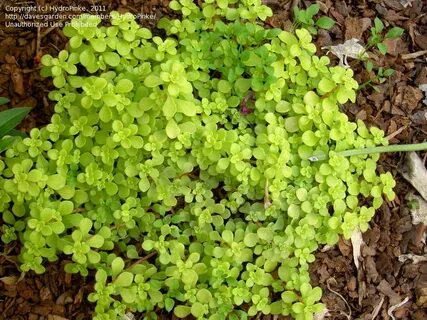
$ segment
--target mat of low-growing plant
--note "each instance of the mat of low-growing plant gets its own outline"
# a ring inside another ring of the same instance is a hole
[[[351,69],[330,65],[328,57],[318,57],[309,31],[300,28],[292,32],[264,28],[261,22],[273,13],[259,1],[216,0],[205,1],[200,8],[190,0],[171,1],[170,7],[182,13],[181,20],[160,19],[158,26],[167,36],[162,38],[139,26],[132,15],[112,12],[109,25],[101,25],[98,17],[84,14],[63,29],[70,43],[56,58],[45,54],[43,75],[52,77],[56,89],[49,94],[50,99],[57,101],[51,123],[45,127],[32,130],[29,137],[16,139],[0,160],[0,205],[4,222],[2,240],[8,242],[18,238],[23,243],[20,258],[22,271],[44,272],[46,262],[68,257],[66,271],[86,276],[93,271],[97,282],[88,299],[96,304],[93,319],[120,319],[128,312],[143,312],[146,319],[157,319],[156,312],[172,312],[180,319],[191,315],[198,319],[245,319],[258,313],[291,316],[296,319],[310,319],[324,307],[320,302],[322,289],[310,285],[308,266],[319,246],[336,244],[340,235],[349,238],[355,229],[366,231],[375,211],[383,202],[383,193],[392,200],[394,181],[390,173],[377,173],[378,154],[343,157],[340,151],[387,144],[383,131],[373,127],[369,129],[360,121],[353,123],[340,110],[340,105],[355,100],[356,83]],[[327,155],[326,160],[312,162],[308,160],[315,154]]]

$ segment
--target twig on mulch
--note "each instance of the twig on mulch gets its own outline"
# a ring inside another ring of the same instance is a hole
[[[405,304],[409,301],[409,297],[406,297],[403,301],[397,304],[392,306],[388,309],[387,314],[394,320],[396,319],[393,314],[393,311],[398,308]]]
[[[401,57],[403,60],[414,59],[425,54],[427,54],[427,50],[421,50],[423,51],[419,51],[411,53],[406,54],[402,54]]]
[[[391,140],[392,139],[396,136],[402,132],[406,129],[407,129],[408,125],[406,125],[393,132],[387,136],[386,137],[387,140]]]
[[[40,36],[40,27],[37,27],[36,40],[36,48],[35,55],[33,56],[37,56],[39,54],[40,50],[41,37]]]
[[[335,279],[331,278],[330,277],[327,281],[327,288],[333,293],[342,299],[346,305],[349,311],[349,314],[342,312],[344,313],[342,314],[346,316],[348,320],[351,320],[351,314],[352,316],[351,308],[349,304],[345,298],[339,293],[338,292],[331,289],[330,284],[331,282],[336,281]]]

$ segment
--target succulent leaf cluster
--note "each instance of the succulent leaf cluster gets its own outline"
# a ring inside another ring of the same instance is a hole
[[[258,0],[209,0],[198,6],[189,0],[171,1],[170,7],[181,12],[182,19],[160,19],[158,26],[168,35],[162,39],[136,23],[133,15],[112,12],[109,26],[101,25],[98,17],[84,14],[63,29],[70,45],[55,57],[47,55],[42,58],[44,76],[51,76],[56,87],[48,96],[57,103],[51,123],[45,127],[32,130],[28,139],[17,138],[0,160],[0,206],[3,212],[3,241],[11,241],[16,233],[23,244],[20,257],[22,270],[43,273],[45,262],[67,256],[66,271],[86,276],[96,270],[96,284],[88,299],[96,304],[94,320],[120,319],[127,312],[143,312],[146,319],[156,319],[156,311],[162,309],[181,318],[191,315],[197,319],[246,319],[259,313],[291,316],[297,319],[312,319],[313,314],[322,310],[321,289],[310,285],[308,266],[314,259],[314,253],[321,244],[336,244],[340,235],[349,238],[356,227],[365,231],[377,208],[381,207],[383,193],[392,200],[394,181],[390,173],[377,174],[378,155],[343,157],[336,154],[342,150],[388,144],[382,131],[376,128],[367,128],[363,122],[352,123],[340,110],[340,105],[355,100],[356,83],[352,70],[330,65],[328,57],[318,57],[310,33],[303,28],[292,33],[276,29],[266,29],[258,22],[272,15],[272,11]],[[310,162],[309,158],[318,152],[329,154],[327,161]]]

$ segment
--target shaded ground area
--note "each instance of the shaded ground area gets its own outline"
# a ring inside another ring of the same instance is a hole
[[[397,319],[427,319],[427,263],[400,262],[399,255],[410,253],[422,255],[427,251],[422,226],[413,226],[404,196],[411,188],[402,178],[398,171],[404,156],[396,154],[382,157],[379,170],[391,170],[397,180],[396,200],[382,207],[371,224],[371,228],[363,237],[366,244],[362,246],[359,269],[354,266],[351,242],[340,241],[339,245],[318,253],[312,268],[313,283],[320,285],[324,290],[323,301],[329,309],[329,319],[391,319],[390,313]],[[395,25],[406,29],[402,39],[392,40],[387,43],[389,54],[384,57],[373,50],[371,57],[376,65],[396,69],[394,75],[381,83],[376,83],[378,93],[368,85],[358,93],[357,104],[347,104],[344,111],[353,119],[360,119],[383,129],[391,138],[391,143],[408,143],[425,141],[427,136],[427,111],[419,85],[427,82],[427,2],[420,0],[347,1],[325,1],[320,2],[322,12],[338,22],[330,31],[319,31],[316,41],[320,55],[327,52],[322,47],[341,43],[354,37],[366,43],[372,21],[378,15],[386,25]],[[92,287],[93,277],[84,278],[63,273],[63,266],[67,261],[59,261],[49,266],[46,274],[39,276],[30,273],[22,277],[17,268],[17,256],[20,244],[15,243],[7,246],[0,245],[0,319],[58,320],[73,319],[89,319],[92,307],[85,299]],[[5,28],[6,19],[6,6],[17,3],[5,1],[0,4],[0,96],[9,97],[12,102],[2,108],[29,106],[34,109],[23,123],[21,129],[27,131],[31,128],[47,124],[53,111],[53,105],[46,97],[52,86],[49,80],[40,79],[38,61],[42,55],[48,53],[54,55],[65,46],[66,40],[59,28],[53,26],[45,28]],[[151,28],[160,17],[172,14],[168,8],[168,0],[116,0],[111,2],[103,1],[82,1],[78,3],[90,11],[92,4],[100,5],[98,13],[117,9],[141,14],[141,24]],[[268,20],[269,25],[287,30],[291,27],[290,10],[291,5],[306,6],[311,1],[265,1],[274,11],[274,17]],[[374,74],[366,71],[360,61],[352,60],[350,64],[360,84],[374,78]],[[68,3],[64,1],[44,0],[36,4],[57,6]],[[392,306],[401,303],[407,297],[408,302],[393,310]]]

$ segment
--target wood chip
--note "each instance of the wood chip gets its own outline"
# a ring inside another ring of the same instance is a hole
[[[427,36],[415,33],[415,42],[421,49],[426,50],[427,50]]]
[[[383,279],[376,288],[383,294],[387,296],[390,300],[390,304],[394,304],[401,300],[400,296],[392,289],[392,288],[390,284],[387,280]]]
[[[424,288],[418,288],[416,291],[417,301],[417,305],[423,308],[427,308],[427,287],[422,287]]]
[[[18,277],[16,276],[6,276],[1,278],[0,277],[0,281],[4,283],[5,285],[12,286],[16,285],[16,284],[18,281]]]
[[[410,118],[412,122],[413,125],[426,125],[427,123],[427,110],[421,110],[411,115]]]
[[[12,82],[14,87],[14,91],[20,95],[24,95],[26,91],[25,88],[24,83],[24,79],[22,71],[19,67],[13,66],[10,74]]]
[[[371,256],[369,256],[364,259],[364,266],[366,273],[366,278],[368,282],[378,283],[377,282],[380,277],[380,276],[377,270],[376,264],[374,258]]]
[[[341,238],[340,237],[338,244],[338,248],[342,255],[346,257],[350,256],[352,249],[350,245],[350,243],[345,240]]]
[[[427,84],[427,66],[423,67],[422,67],[417,76],[414,82],[418,86],[425,84]],[[427,51],[426,49],[426,53],[427,55]]]
[[[68,320],[70,319],[66,318],[56,315],[48,315],[47,318],[49,320]]]

